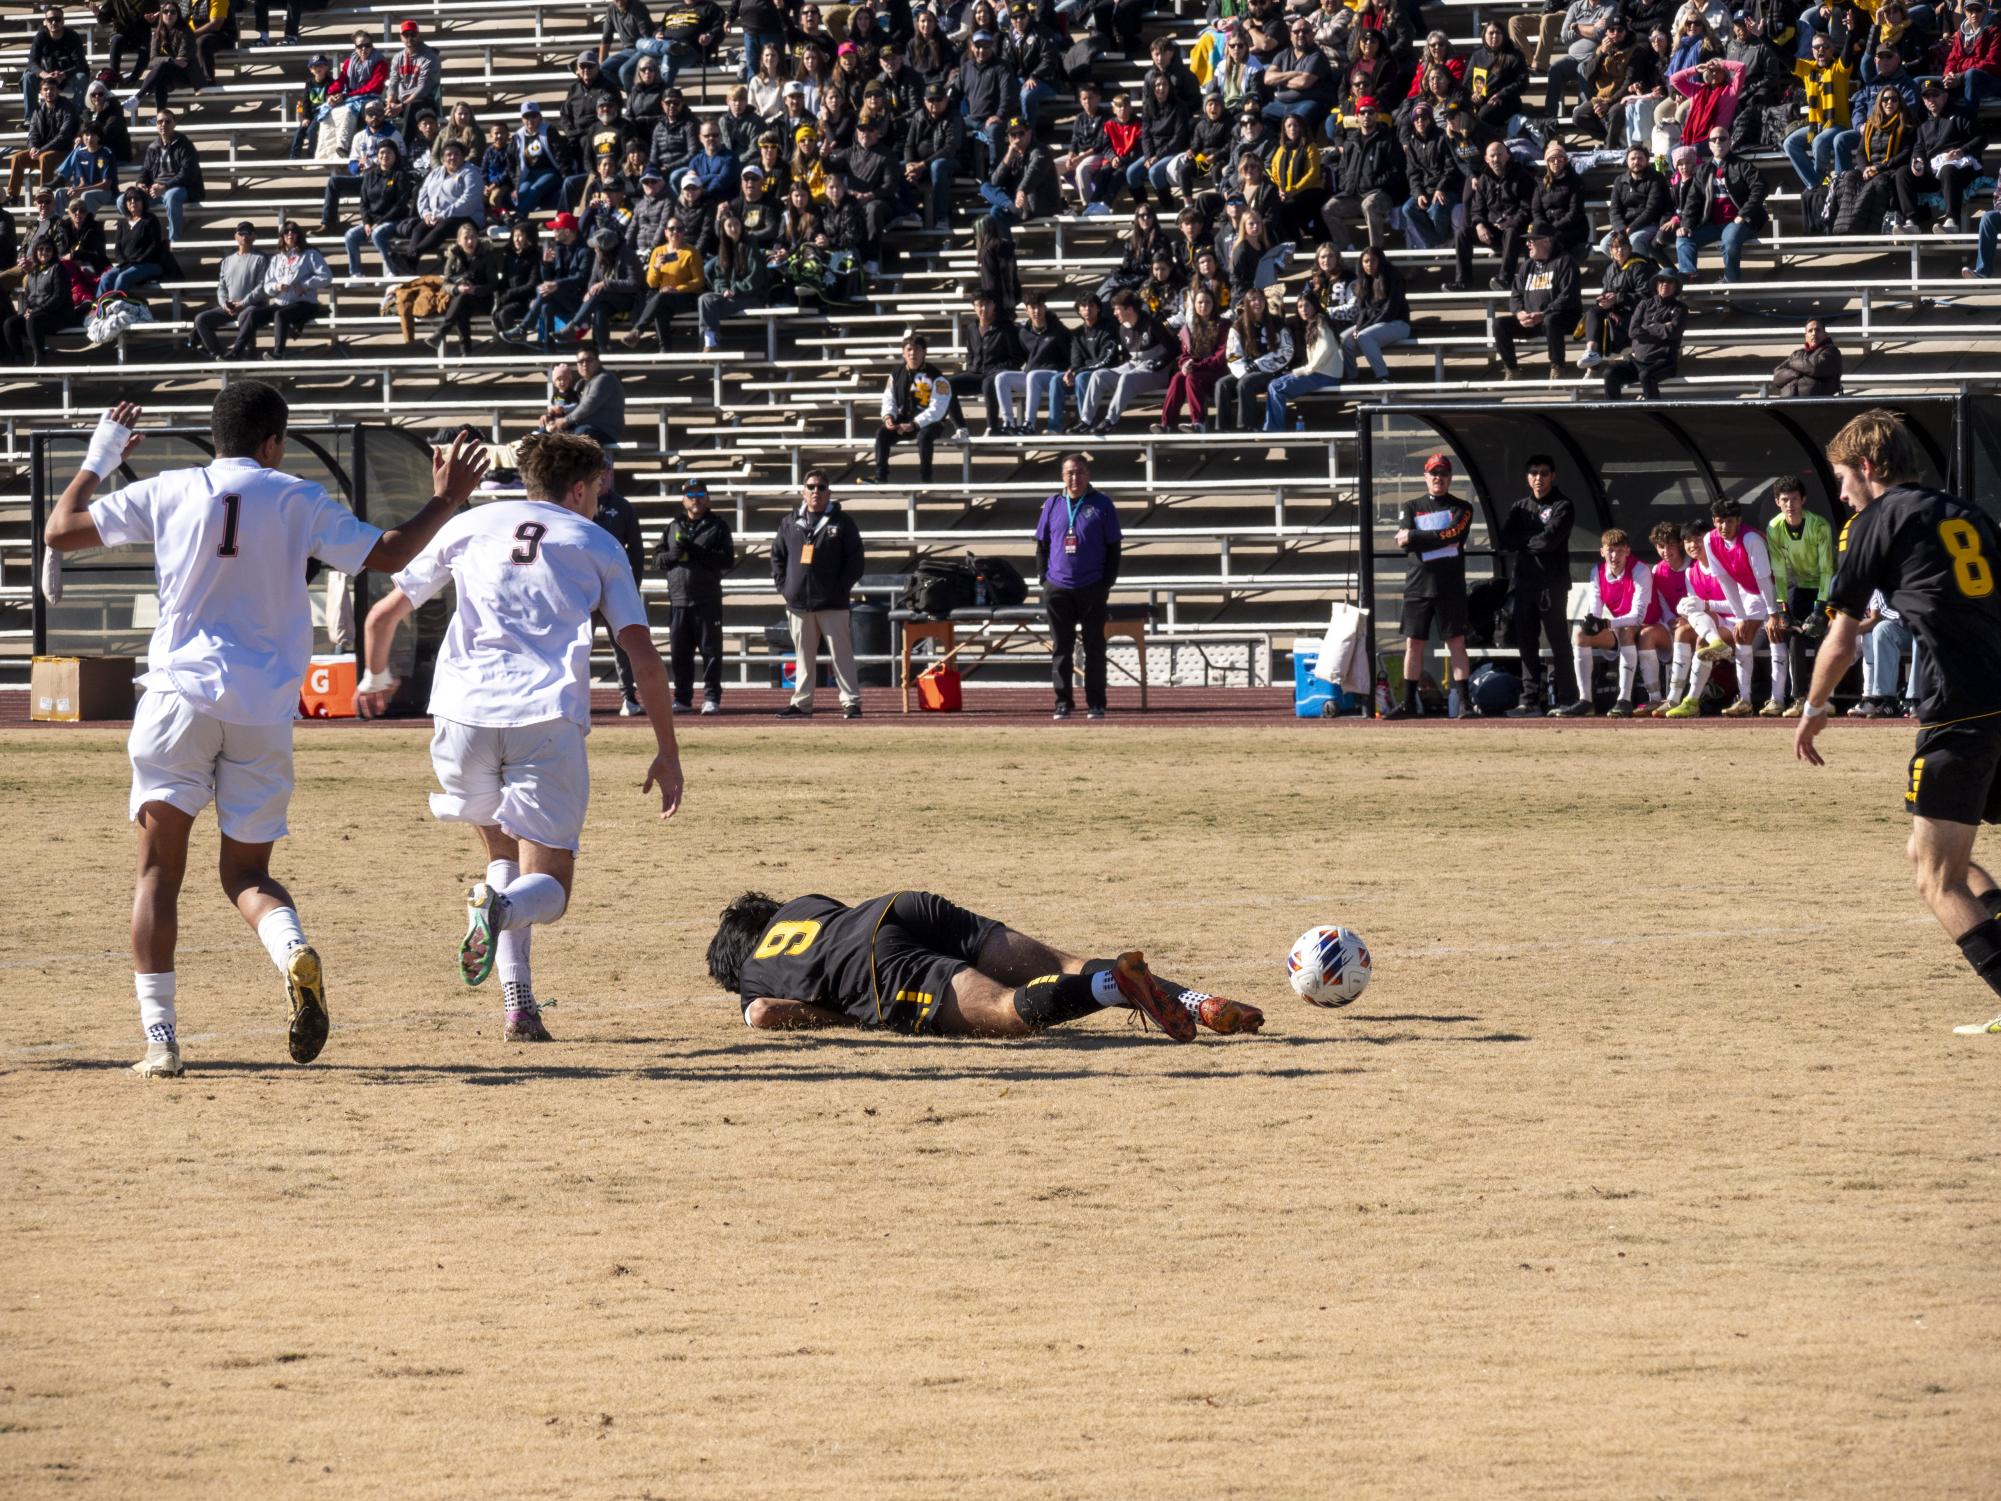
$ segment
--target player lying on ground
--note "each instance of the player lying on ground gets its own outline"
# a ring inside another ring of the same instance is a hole
[[[313,1061],[329,1030],[323,962],[306,941],[293,898],[268,871],[273,844],[287,832],[286,814],[293,786],[292,725],[314,635],[306,585],[309,558],[348,574],[404,567],[469,496],[486,470],[483,450],[466,443],[433,454],[434,497],[405,525],[386,533],[358,519],[319,485],[281,472],[289,410],[276,388],[246,379],[218,394],[211,415],[215,460],[207,466],[168,471],[93,500],[96,490],[140,442],[138,405],[120,402],[100,420],[81,468],[48,517],[43,540],[57,551],[151,543],[160,608],[129,744],[133,773],[128,815],[138,827],[138,870],[131,927],[137,995],[148,1053],[133,1069],[146,1077],[180,1075],[175,966],[179,896],[194,819],[212,799],[218,808],[221,886],[284,974],[290,1007],[289,1052],[296,1063]]]
[[[726,908],[706,954],[709,974],[728,991],[741,994],[745,1024],[770,1030],[852,1025],[924,1036],[1025,1036],[1104,1009],[1129,1008],[1154,1022],[1175,1041],[1193,1041],[1198,1023],[1218,1033],[1258,1032],[1263,1012],[1244,1003],[1197,992],[1151,975],[1140,952],[1126,952],[1114,960],[1087,960],[1067,954],[928,892],[894,892],[850,907],[823,895],[807,895],[782,904],[759,892],[744,892]]]
[[[1821,646],[1796,737],[1796,756],[1816,766],[1825,763],[1814,742],[1828,722],[1830,698],[1854,660],[1859,627],[1874,592],[1880,589],[1924,648],[1927,662],[1925,691],[1917,710],[1920,724],[1904,799],[1913,824],[1907,847],[1918,890],[1973,969],[2001,994],[2001,885],[1971,858],[1980,822],[2001,822],[2001,593],[1996,592],[2001,546],[1994,524],[1978,506],[1915,482],[1921,468],[1915,444],[1896,414],[1876,408],[1854,418],[1839,431],[1826,450],[1854,516],[1844,529],[1827,603],[1834,618]],[[2001,1035],[2001,1016],[1988,1023],[1959,1027],[1961,1033]]]
[[[482,984],[499,964],[508,1040],[548,1041],[529,971],[532,927],[557,921],[567,908],[588,801],[589,663],[594,611],[602,613],[629,663],[658,747],[642,790],[660,789],[663,821],[676,812],[684,789],[672,718],[672,695],[626,555],[616,539],[593,521],[605,455],[593,440],[566,434],[536,434],[519,444],[518,461],[528,499],[484,504],[448,524],[369,613],[364,634],[366,674],[357,691],[357,712],[365,718],[385,713],[398,681],[388,673],[391,647],[399,622],[452,581],[456,586],[457,609],[437,661],[431,698],[433,766],[442,791],[429,797],[435,818],[473,823],[488,854],[487,877],[467,892],[468,927],[460,948],[461,975],[470,986]]]

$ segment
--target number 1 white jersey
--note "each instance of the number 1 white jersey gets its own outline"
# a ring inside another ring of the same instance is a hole
[[[457,586],[457,609],[438,658],[429,710],[434,716],[473,726],[518,726],[565,717],[589,729],[588,667],[593,612],[602,612],[614,633],[647,619],[627,557],[617,541],[593,521],[554,503],[526,500],[487,503],[453,518],[394,582],[418,606],[435,596],[449,579]]]
[[[312,647],[312,621],[306,576],[309,557],[347,574],[360,572],[382,532],[362,521],[318,484],[263,467],[250,458],[221,458],[206,467],[170,471],[93,500],[88,511],[105,546],[153,543],[160,606],[142,684],[150,690],[173,690],[214,719],[244,725],[290,724]]]

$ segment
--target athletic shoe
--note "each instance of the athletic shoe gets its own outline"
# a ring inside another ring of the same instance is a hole
[[[1087,709],[1086,714],[1087,720],[1102,721],[1106,716],[1106,710],[1101,707],[1092,707]]]
[[[711,716],[720,715],[721,711],[720,704],[717,700],[708,699],[703,702],[700,713],[705,716]]]
[[[1261,1029],[1265,1014],[1259,1009],[1246,1003],[1216,996],[1203,996],[1196,1013],[1202,1026],[1220,1035],[1255,1034]]]
[[[1804,708],[1804,699],[1796,699],[1783,710],[1782,718],[1797,719],[1802,717]]]
[[[1618,718],[1629,718],[1634,717],[1636,711],[1631,700],[1619,698],[1607,712],[1607,717]]]
[[[506,899],[504,895],[482,880],[471,887],[467,895],[468,928],[460,949],[459,962],[462,978],[467,985],[478,986],[490,977],[497,958],[497,937],[505,926]]]
[[[1662,711],[1661,717],[1672,719],[1694,719],[1700,716],[1700,700],[1691,694],[1678,703]]]
[[[1697,649],[1694,655],[1699,660],[1713,663],[1728,660],[1734,653],[1733,644],[1718,635]]]
[[[1549,710],[1547,717],[1558,718],[1570,718],[1591,717],[1595,716],[1595,707],[1589,700],[1579,699],[1569,704]]]
[[[1122,996],[1144,1017],[1151,1020],[1174,1041],[1186,1043],[1193,1040],[1196,1034],[1196,1020],[1179,1002],[1168,999],[1147,968],[1142,951],[1128,951],[1117,958],[1112,971],[1116,985]]]
[[[2001,1035],[2001,1016],[1983,1024],[1979,1023],[1961,1025],[1954,1028],[1955,1034],[1964,1036]],[[176,1054],[176,1072],[178,1072],[178,1058]]]
[[[539,1007],[531,1007],[524,1009],[512,1009],[508,1010],[503,1040],[529,1042],[549,1042],[554,1040],[543,1023]]]
[[[1069,704],[1057,704],[1052,711],[1052,720],[1061,721],[1071,718],[1072,708]]]
[[[642,717],[645,712],[642,706],[636,698],[624,698],[619,711],[619,717]]]
[[[1755,711],[1748,700],[1740,696],[1734,700],[1721,711],[1722,716],[1733,718],[1751,717]]]
[[[785,709],[776,712],[773,717],[782,720],[789,719],[807,719],[812,717],[812,709],[789,704]]]
[[[1419,711],[1398,702],[1379,716],[1383,721],[1398,721],[1412,719],[1419,717]]]
[[[326,1005],[322,963],[315,949],[302,945],[292,950],[287,960],[286,979],[291,1011],[288,1038],[290,1055],[295,1063],[304,1064],[312,1062],[324,1047],[330,1028],[330,1020]]]
[[[176,1078],[183,1075],[184,1067],[177,1043],[149,1042],[147,1052],[144,1058],[130,1066],[131,1071],[142,1078]]]
[[[852,703],[843,707],[842,716],[844,720],[859,720],[862,716],[862,709],[860,703]]]
[[[1773,718],[1785,717],[1785,708],[1776,700],[1769,700],[1758,712],[1760,717]]]

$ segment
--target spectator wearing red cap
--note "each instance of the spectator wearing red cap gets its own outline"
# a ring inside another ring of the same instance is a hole
[[[1465,645],[1468,611],[1464,551],[1474,514],[1470,503],[1452,493],[1453,464],[1443,452],[1431,454],[1424,462],[1425,495],[1402,506],[1394,541],[1409,557],[1399,628],[1406,640],[1402,702],[1384,717],[1394,719],[1413,717],[1419,712],[1418,695],[1427,644],[1434,631],[1444,640],[1449,655],[1451,675],[1448,709],[1451,718],[1463,717],[1466,711],[1466,688],[1469,666]]]
[[[546,349],[552,346],[554,336],[581,304],[591,273],[594,255],[578,234],[578,220],[567,211],[557,213],[550,222],[551,238],[542,248],[542,264],[534,295],[517,325],[501,332],[502,339],[513,344],[526,342],[532,330],[537,344]]]
[[[415,140],[417,113],[424,108],[442,116],[442,59],[436,49],[423,41],[419,24],[406,18],[398,27],[402,49],[390,66],[386,95],[389,110],[400,115],[399,125],[405,142]]]

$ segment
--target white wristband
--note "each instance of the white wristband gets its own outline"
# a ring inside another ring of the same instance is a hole
[[[1826,716],[1830,711],[1831,703],[1822,703],[1817,705],[1809,700],[1803,702],[1801,711],[1803,718],[1817,718]]]
[[[365,671],[358,682],[357,691],[364,693],[386,692],[394,688],[398,681],[393,673],[386,671],[381,672]]]
[[[116,422],[107,414],[101,417],[93,434],[81,469],[101,479],[112,473],[122,461],[125,450],[132,438],[132,430]]]

